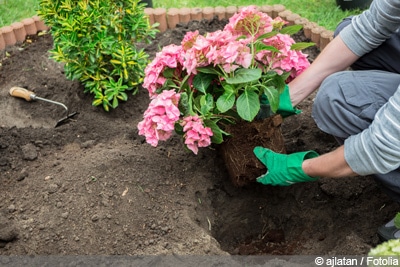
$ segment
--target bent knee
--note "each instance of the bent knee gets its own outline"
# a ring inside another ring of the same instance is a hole
[[[325,114],[327,110],[327,106],[332,106],[334,100],[336,102],[339,97],[340,99],[342,94],[340,84],[340,80],[343,80],[346,74],[342,72],[338,72],[330,75],[324,80],[319,88],[314,102],[313,111],[313,115]]]
[[[347,138],[353,131],[354,118],[355,116],[349,109],[347,101],[346,103],[346,98],[343,93],[343,81],[351,79],[351,73],[344,71],[330,75],[324,80],[319,89],[315,99],[312,111],[312,115],[318,127],[323,131],[336,137],[343,138]]]

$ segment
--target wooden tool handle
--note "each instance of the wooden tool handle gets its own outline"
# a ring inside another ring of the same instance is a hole
[[[35,94],[33,92],[21,87],[12,87],[9,92],[11,96],[16,97],[22,98],[26,100],[26,101],[30,101],[34,99]]]

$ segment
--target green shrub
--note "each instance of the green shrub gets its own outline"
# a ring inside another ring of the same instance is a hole
[[[142,49],[136,49],[139,42],[149,43],[156,34],[155,25],[151,26],[147,17],[144,13],[145,4],[141,3],[137,0],[40,0],[38,14],[50,28],[55,45],[51,51],[51,56],[55,61],[64,63],[65,74],[68,79],[79,80],[85,87],[85,91],[94,94],[94,100],[92,104],[96,106],[102,105],[107,112],[110,107],[116,108],[120,100],[124,101],[128,99],[126,91],[132,90],[135,95],[144,77],[144,69],[148,63],[148,54]]]

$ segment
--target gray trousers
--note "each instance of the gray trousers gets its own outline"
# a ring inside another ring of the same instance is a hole
[[[400,84],[400,34],[396,33],[383,44],[371,52],[365,55],[352,65],[350,71],[339,72],[331,75],[324,80],[319,89],[313,107],[312,116],[320,129],[325,132],[332,135],[342,144],[347,137],[357,134],[369,127],[377,111],[384,105],[397,89]],[[385,192],[396,201],[400,203],[400,169],[398,169],[386,174],[374,174],[375,179]],[[351,18],[346,18],[339,25],[335,33],[336,34],[347,25],[351,22]]]

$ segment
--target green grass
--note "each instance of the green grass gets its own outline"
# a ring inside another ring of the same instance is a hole
[[[31,17],[35,15],[39,2],[39,0],[0,0],[0,26],[5,26],[17,21],[21,21],[22,19]]]
[[[328,29],[333,30],[341,19],[347,16],[360,13],[360,10],[347,11],[345,12],[337,7],[335,0],[239,0],[234,2],[233,4],[231,0],[215,0],[211,2],[207,0],[153,0],[153,4],[154,8],[161,7],[167,8],[192,7],[221,6],[225,7],[234,5],[238,6],[256,5],[260,6],[265,5],[282,4],[289,10],[320,25]],[[12,23],[35,15],[40,0],[0,0],[0,26],[10,25]]]

